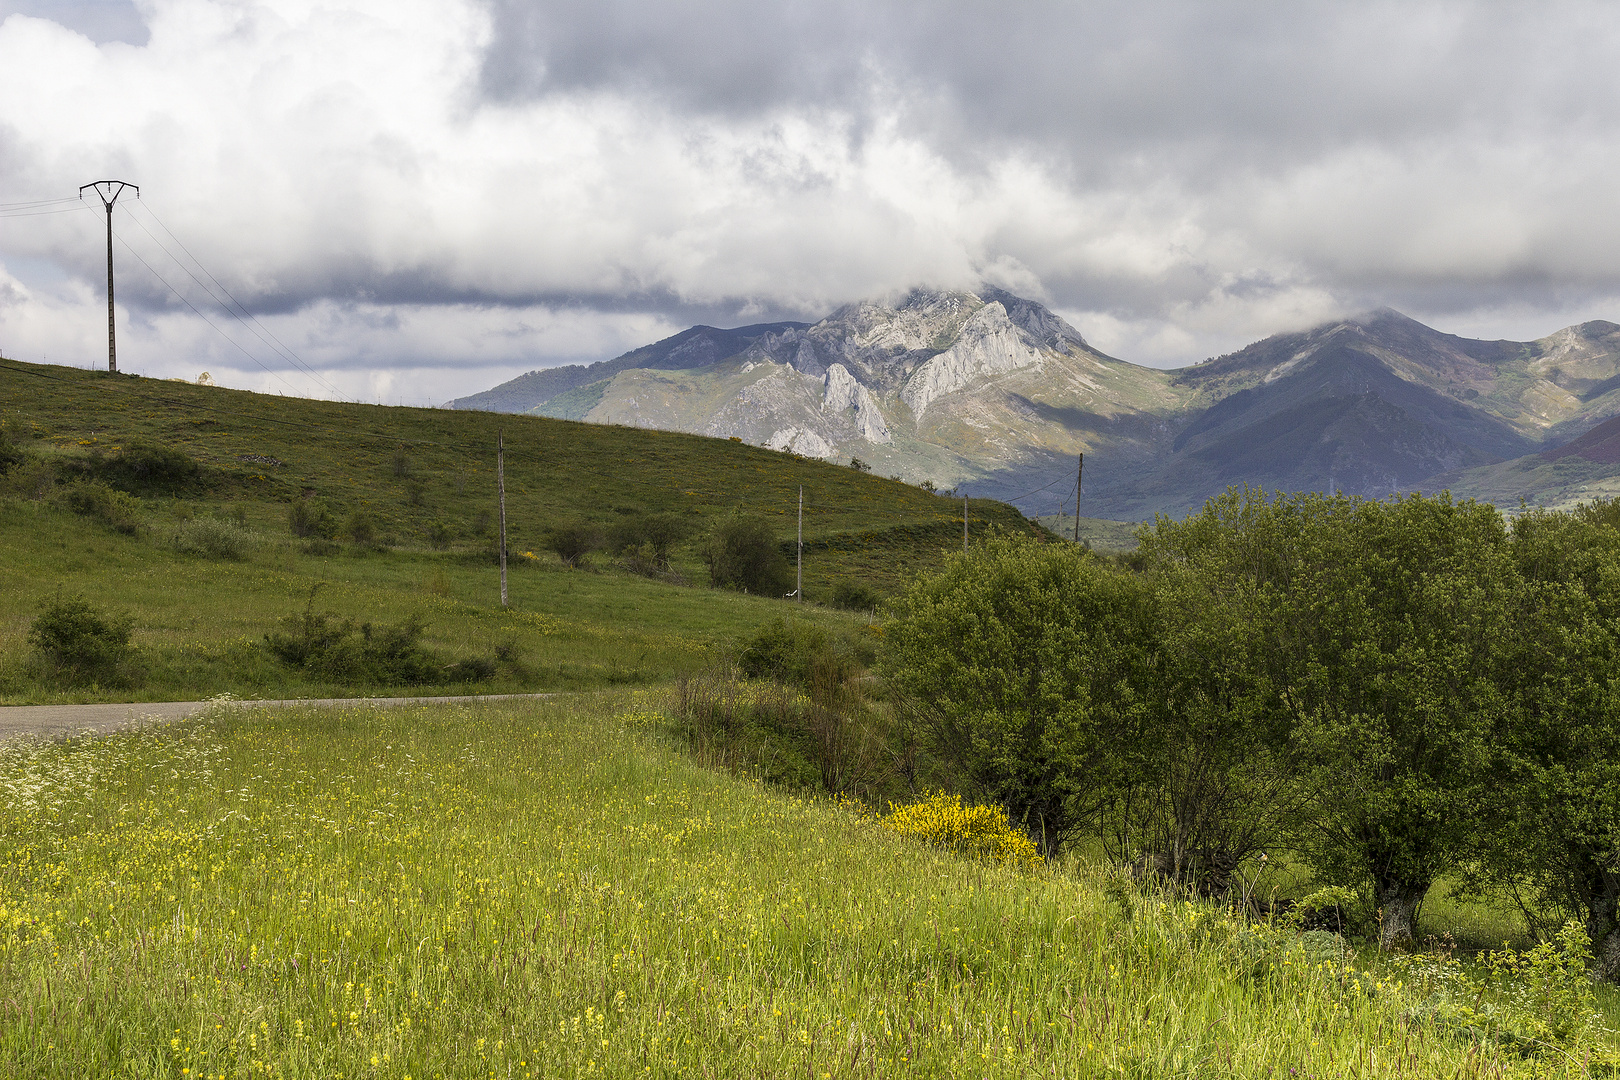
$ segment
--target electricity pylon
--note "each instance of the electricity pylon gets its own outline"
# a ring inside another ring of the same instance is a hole
[[[113,206],[126,187],[134,189],[139,199],[139,186],[119,180],[103,180],[80,186],[79,193],[81,201],[86,188],[93,189],[104,204],[107,218],[107,285],[109,352],[109,372],[117,373],[115,336],[112,215]]]

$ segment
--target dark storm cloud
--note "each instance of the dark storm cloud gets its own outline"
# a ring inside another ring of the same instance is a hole
[[[685,109],[746,116],[790,108],[868,109],[902,96],[909,122],[971,147],[1012,138],[1065,156],[1081,173],[1102,164],[1125,169],[1166,150],[1189,162],[1275,166],[1349,143],[1395,144],[1472,127],[1475,137],[1615,120],[1616,17],[1600,4],[1212,2],[914,2],[833,0],[776,5],[730,0],[649,5],[635,0],[568,0],[540,5],[520,0],[492,0],[495,35],[482,67],[485,92],[504,101],[577,90],[645,93]]]

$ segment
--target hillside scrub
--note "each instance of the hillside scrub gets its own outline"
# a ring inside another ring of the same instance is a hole
[[[652,569],[664,572],[672,571],[670,559],[675,546],[688,538],[693,532],[692,523],[684,516],[672,513],[648,513],[634,512],[609,530],[608,545],[613,554],[636,556],[649,564]]]
[[[542,540],[543,546],[557,555],[565,567],[572,569],[583,566],[590,553],[599,549],[603,544],[602,530],[595,524],[585,519],[576,518],[559,522],[545,531]]]
[[[82,597],[57,595],[43,604],[40,612],[30,625],[27,640],[43,657],[51,674],[72,683],[97,683],[115,686],[126,686],[139,681],[140,674],[132,644],[131,619],[104,613]]]
[[[716,774],[664,746],[653,696],[620,694],[516,705],[385,709],[216,710],[195,720],[61,742],[20,740],[0,748],[0,993],[29,1022],[0,1024],[0,1074],[26,1080],[126,1071],[139,1076],[975,1076],[1389,1076],[1466,1079],[1606,1076],[1616,1064],[1612,1039],[1592,1020],[1591,987],[1567,977],[1575,943],[1489,976],[1420,957],[1360,959],[1332,935],[1248,924],[1220,906],[1150,891],[1081,864],[1012,869],[945,851],[850,811]],[[1542,1001],[1571,1006],[1550,1017]]]
[[[138,498],[99,481],[77,481],[61,487],[58,497],[61,505],[77,514],[95,521],[118,532],[133,536],[140,531],[141,504]]]
[[[202,477],[202,471],[197,461],[182,451],[151,440],[135,439],[120,447],[114,454],[105,456],[92,454],[85,466],[92,475],[121,490],[136,495],[175,495],[195,487]]]
[[[791,570],[778,545],[774,526],[764,518],[739,515],[721,523],[714,531],[704,551],[704,557],[714,586],[735,589],[757,595],[783,596],[791,589]]]
[[[221,560],[242,561],[262,544],[258,535],[238,522],[230,519],[209,516],[192,518],[180,522],[171,541],[176,551]]]
[[[1418,938],[1417,912],[1434,881],[1449,874],[1525,899],[1527,913],[1542,935],[1574,916],[1592,940],[1596,973],[1612,980],[1620,970],[1620,849],[1611,823],[1620,815],[1620,693],[1612,678],[1620,652],[1620,544],[1612,527],[1580,516],[1531,512],[1509,527],[1492,507],[1417,496],[1386,501],[1232,491],[1181,523],[1161,518],[1123,568],[1062,545],[998,539],[919,582],[894,605],[881,667],[901,706],[918,715],[928,748],[953,766],[965,789],[1002,802],[1048,856],[1073,836],[1096,834],[1115,860],[1210,896],[1230,895],[1265,851],[1293,852],[1325,883],[1356,886],[1386,948],[1411,947]]]

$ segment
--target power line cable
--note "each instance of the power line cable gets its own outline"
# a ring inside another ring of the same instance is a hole
[[[57,198],[5,203],[0,203],[0,210],[37,207],[67,203],[77,204],[80,200],[75,197],[61,197]]]
[[[73,212],[80,208],[79,204],[51,209],[0,210],[0,218],[21,218]]]
[[[153,241],[224,309],[280,355],[302,370],[340,400],[346,400],[345,395],[335,386],[329,382],[271,331],[209,271],[191,251],[155,213],[144,199],[141,204],[142,208],[225,296],[231,303],[221,299],[176,256],[137,218],[132,218]],[[231,308],[232,303],[241,314]]]
[[[224,331],[221,327],[203,313],[160,274],[120,235],[116,235],[117,240],[129,254],[133,255],[155,278],[167,288],[188,308],[211,327],[223,338],[235,347],[262,369],[279,380],[297,395],[298,389],[278,372],[271,368]]]

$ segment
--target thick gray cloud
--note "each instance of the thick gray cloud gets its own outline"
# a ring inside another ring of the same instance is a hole
[[[438,400],[493,374],[608,354],[689,323],[814,316],[847,299],[919,284],[964,285],[983,278],[1050,301],[1110,352],[1149,363],[1178,364],[1354,309],[1389,303],[1455,332],[1536,336],[1583,317],[1620,316],[1620,218],[1609,178],[1620,173],[1620,22],[1606,3],[1110,3],[805,0],[796,3],[460,0],[136,0],[0,0],[0,204],[60,195],[106,173],[140,181],[145,199],[119,217],[131,336],[183,366],[235,358],[244,380],[269,380],[278,360],[210,302],[170,256],[179,242],[345,392],[384,396],[404,379]],[[100,262],[95,212],[9,218],[0,206],[0,347],[20,355],[93,351]],[[241,348],[201,323],[169,286],[242,338]]]

